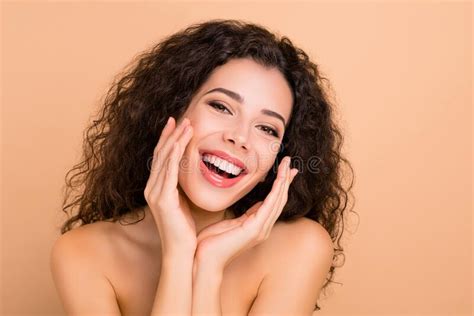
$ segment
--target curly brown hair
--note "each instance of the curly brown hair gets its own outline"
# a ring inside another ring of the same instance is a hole
[[[214,19],[209,21],[194,24],[170,36],[139,55],[116,78],[107,93],[95,120],[85,129],[82,159],[65,175],[66,183],[62,208],[67,215],[69,208],[72,214],[61,227],[61,235],[72,229],[75,224],[83,225],[103,220],[118,221],[124,214],[136,212],[146,205],[144,191],[149,175],[149,164],[154,148],[168,117],[180,118],[189,105],[191,99],[215,68],[235,58],[251,58],[263,66],[276,68],[283,74],[292,90],[294,103],[290,120],[274,165],[268,173],[265,180],[257,184],[249,193],[228,208],[236,216],[240,216],[257,201],[262,201],[270,191],[281,159],[287,155],[292,157],[291,166],[299,169],[300,175],[295,178],[289,189],[287,202],[278,220],[290,221],[304,216],[318,222],[326,229],[336,246],[332,265],[323,289],[332,281],[338,256],[344,256],[340,241],[344,228],[344,213],[347,208],[354,178],[352,166],[341,154],[343,137],[334,120],[334,105],[329,96],[329,82],[303,50],[297,47],[286,37],[279,38],[260,25],[237,20]],[[348,167],[351,177],[348,187],[344,188],[344,165]],[[314,309],[321,310],[317,303]]]

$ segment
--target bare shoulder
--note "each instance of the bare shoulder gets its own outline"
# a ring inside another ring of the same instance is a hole
[[[101,222],[96,222],[75,228],[58,237],[53,246],[53,249],[59,247],[65,248],[66,247],[74,249],[74,251],[84,254],[96,254],[103,253],[110,244],[110,239],[119,234],[117,227],[114,223],[99,221]]]
[[[120,314],[115,291],[104,271],[105,258],[109,257],[110,251],[109,232],[115,231],[113,223],[97,222],[72,229],[59,237],[53,244],[50,254],[50,270],[57,290],[66,312],[69,314],[99,312],[103,314],[116,315]]]
[[[273,314],[298,315],[311,315],[320,292],[332,263],[333,255],[333,242],[325,228],[317,222],[307,218],[301,218],[288,222],[276,222],[269,237],[262,245],[262,249],[265,274],[258,289],[258,292],[248,315],[268,315]],[[290,296],[293,300],[287,300]],[[299,293],[295,297],[294,293]]]
[[[75,228],[59,236],[55,241],[50,251],[50,266],[53,272],[60,267],[70,264],[71,270],[73,266],[83,267],[98,274],[102,274],[106,278],[106,267],[110,265],[111,260],[116,252],[114,250],[117,246],[119,242],[121,234],[117,226],[113,223],[100,221]]]
[[[72,258],[76,258],[76,261],[83,261],[90,268],[104,275],[104,277],[109,278],[109,273],[112,273],[117,259],[127,252],[127,247],[128,243],[133,236],[125,226],[120,225],[118,221],[114,222],[108,221],[99,221],[92,223],[77,227],[58,237],[52,247],[50,255],[51,261],[55,255],[67,256]]]
[[[268,239],[264,241],[260,247],[261,263],[266,274],[275,273],[275,269],[280,269],[293,260],[298,260],[301,265],[302,260],[311,264],[312,259],[317,258],[322,259],[326,262],[320,265],[321,269],[325,270],[332,262],[334,250],[334,244],[327,230],[319,223],[308,218],[303,217],[289,222],[280,221],[276,222]]]
[[[80,245],[80,250],[85,252],[99,254],[101,258],[106,258],[106,255],[112,252],[122,252],[129,241],[140,246],[150,242],[150,236],[156,237],[156,232],[150,229],[153,219],[147,217],[145,222],[144,218],[134,212],[126,214],[114,221],[111,220],[99,221],[81,226],[75,228],[62,235],[57,239],[56,244],[71,244]]]
[[[282,253],[286,250],[291,251],[291,249],[307,251],[324,251],[331,252],[333,249],[333,242],[327,230],[319,223],[306,217],[302,217],[290,222],[286,222],[280,221],[275,223],[272,234],[270,235],[268,244],[270,248],[279,249],[278,253]]]

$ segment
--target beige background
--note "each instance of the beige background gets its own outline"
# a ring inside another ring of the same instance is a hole
[[[330,79],[335,91],[346,139],[345,149],[356,170],[356,209],[360,217],[359,226],[355,217],[345,240],[346,264],[336,275],[337,282],[320,302],[323,310],[315,315],[470,315],[472,311],[472,58],[472,4],[457,2],[392,3],[370,2],[275,4],[263,1],[250,3],[121,3],[117,2],[87,3],[72,2],[54,3],[2,2],[2,149],[1,229],[2,247],[1,286],[3,302],[2,315],[58,315],[63,312],[49,273],[49,252],[63,218],[60,214],[61,190],[66,172],[79,158],[82,134],[88,120],[115,74],[139,52],[163,37],[191,23],[211,18],[241,18],[260,23],[287,36],[308,52]]]

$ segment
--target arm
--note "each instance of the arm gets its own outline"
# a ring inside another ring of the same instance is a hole
[[[267,239],[275,222],[282,210],[286,202],[288,188],[296,173],[296,169],[290,171],[290,159],[286,157],[279,165],[278,178],[274,183],[271,191],[264,201],[257,202],[240,217],[232,220],[225,220],[207,227],[199,232],[197,239],[198,243],[195,260],[196,264],[193,274],[193,288],[192,315],[198,315],[204,313],[208,315],[222,315],[222,309],[220,299],[220,290],[225,266],[240,254]]]
[[[223,268],[216,268],[212,265],[196,259],[194,265],[192,296],[192,315],[222,316],[221,300],[220,295],[223,276]]]
[[[79,242],[78,236],[73,231],[60,236],[54,244],[50,253],[50,269],[54,283],[65,311],[67,315],[86,315],[90,316],[95,315],[121,315],[114,290],[108,279],[102,272],[94,258],[98,257],[93,249],[84,247],[84,243]]]
[[[193,264],[194,258],[193,259],[194,253],[183,253],[182,255],[170,257],[164,257],[161,268],[161,272],[153,306],[151,316],[166,315],[191,315],[192,281]]]

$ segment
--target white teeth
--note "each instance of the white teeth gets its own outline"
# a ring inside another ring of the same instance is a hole
[[[203,160],[212,164],[222,170],[237,176],[241,173],[242,169],[227,161],[215,156],[207,154],[203,155]]]
[[[216,158],[214,164],[215,165],[219,167],[223,170],[226,169],[223,167],[225,163],[225,161],[217,157]]]
[[[227,173],[233,173],[233,166],[229,163],[227,163],[226,168],[227,169],[225,169]]]

